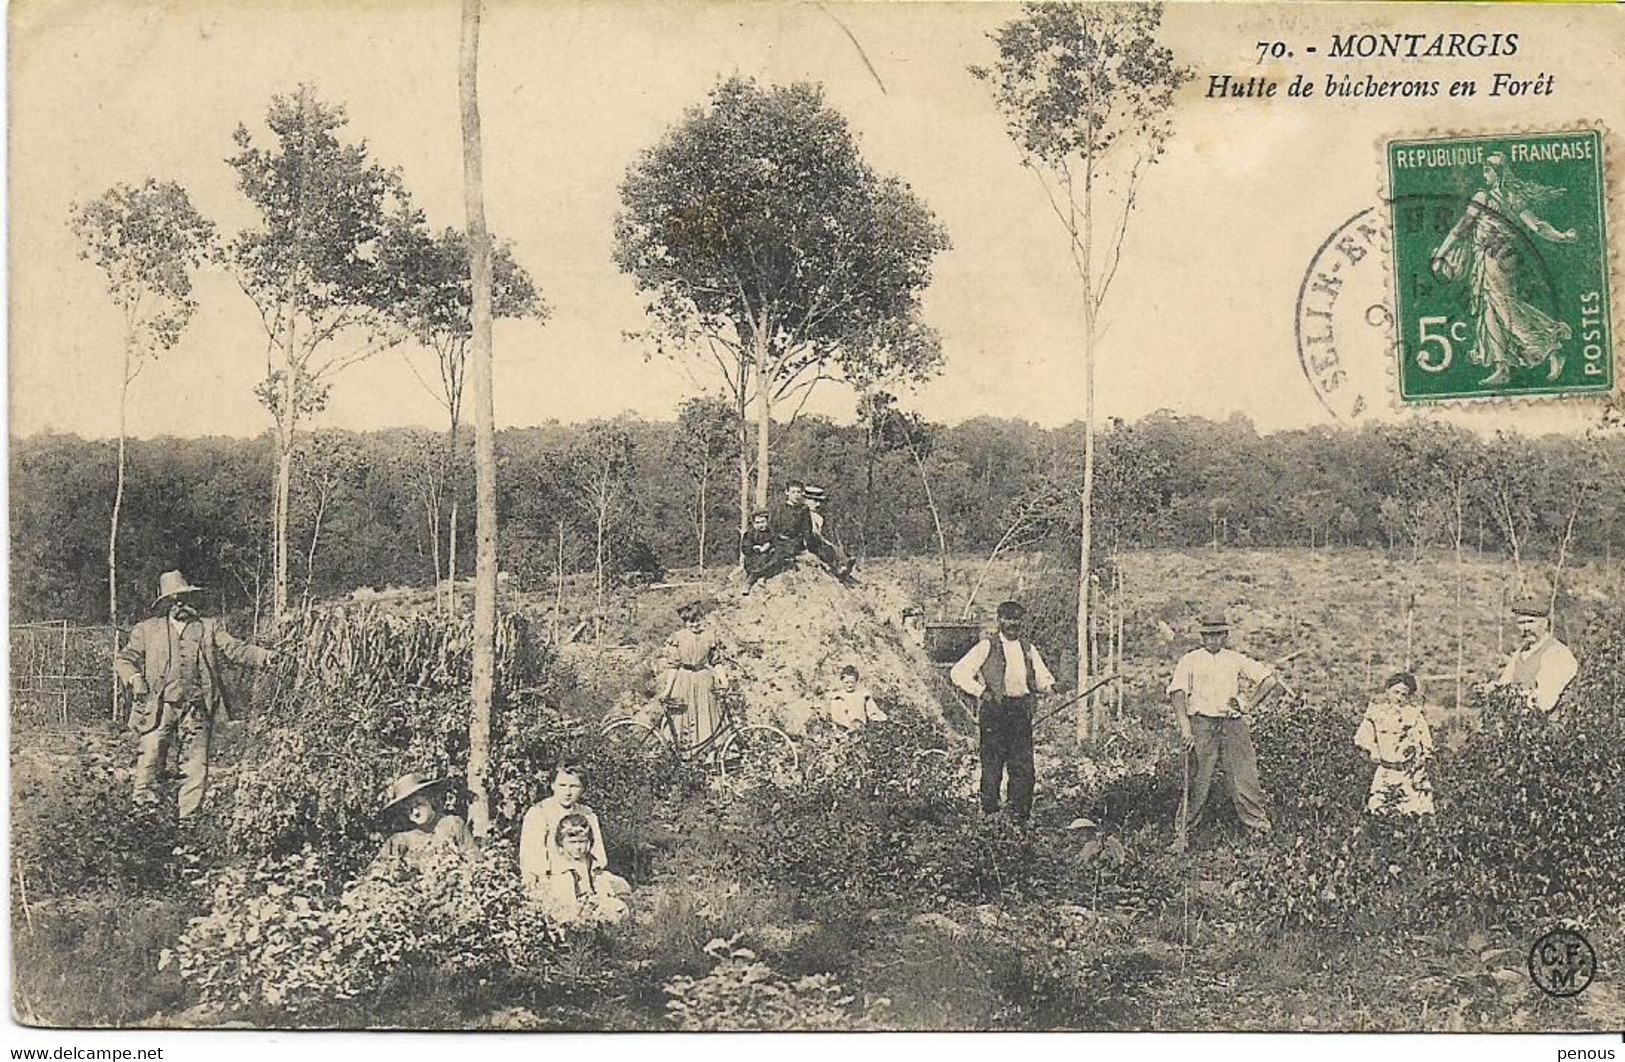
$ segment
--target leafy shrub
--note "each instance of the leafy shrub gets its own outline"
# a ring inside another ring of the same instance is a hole
[[[1489,687],[1475,691],[1470,706],[1478,724],[1458,749],[1439,748],[1429,770],[1441,808],[1434,817],[1410,824],[1373,820],[1362,812],[1371,767],[1350,754],[1353,712],[1299,713],[1258,729],[1261,766],[1282,827],[1268,845],[1246,856],[1240,873],[1259,912],[1276,924],[1352,928],[1419,925],[1446,915],[1502,917],[1535,923],[1619,906],[1618,883],[1625,874],[1625,717],[1625,631],[1606,620],[1581,654],[1582,669],[1559,711],[1551,718],[1531,709],[1520,692]]]
[[[849,1030],[860,1027],[866,1015],[854,1008],[855,999],[829,974],[813,974],[790,980],[758,958],[754,951],[739,944],[740,933],[725,939],[713,939],[703,951],[718,961],[711,971],[699,979],[678,975],[666,984],[668,1018],[683,1031],[773,1030]]]
[[[156,894],[168,890],[177,880],[177,866],[171,855],[176,845],[174,806],[163,802],[147,807],[132,805],[128,775],[120,771],[105,744],[82,736],[77,742],[72,776],[28,774],[17,779],[12,826],[13,864],[36,896],[72,894],[92,889],[111,889],[120,894]]]
[[[252,869],[236,865],[220,871],[212,881],[212,909],[189,924],[159,968],[171,963],[205,1002],[268,1007],[293,1014],[314,1005],[356,999],[379,991],[388,979],[425,969],[444,974],[546,980],[561,938],[522,893],[514,852],[497,844],[470,861],[448,851],[422,869],[372,872],[335,896],[315,851],[263,861]]]
[[[459,778],[466,772],[472,629],[467,621],[418,616],[405,618],[369,611],[335,610],[315,615],[291,636],[272,676],[265,709],[249,720],[227,824],[230,851],[253,857],[288,855],[311,843],[326,856],[324,864],[338,881],[352,874],[375,848],[377,795],[391,779],[409,770],[425,770]],[[492,815],[498,836],[511,836],[538,788],[537,775],[558,755],[567,728],[555,708],[569,678],[543,647],[531,643],[525,622],[510,615],[499,623],[492,747]]]

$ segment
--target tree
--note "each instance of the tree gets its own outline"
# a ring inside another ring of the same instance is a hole
[[[305,584],[302,596],[301,611],[308,611],[314,592],[315,562],[324,522],[333,503],[359,480],[361,475],[361,458],[350,440],[331,432],[317,432],[304,439],[299,447],[297,469],[301,474],[294,485],[304,494],[311,513],[311,529],[305,559]]]
[[[1170,134],[1173,93],[1192,76],[1156,38],[1162,11],[1157,4],[1028,3],[1022,17],[1006,24],[992,35],[1000,54],[993,67],[971,67],[972,76],[989,84],[1025,166],[1037,175],[1048,202],[1067,235],[1072,263],[1081,285],[1086,449],[1082,488],[1078,612],[1078,687],[1088,684],[1091,665],[1087,645],[1094,461],[1095,397],[1094,378],[1098,315],[1117,270],[1140,186],[1148,169],[1160,159]],[[1091,700],[1091,710],[1078,713],[1078,737],[1099,736],[1105,722],[1099,700]],[[1115,194],[1117,211],[1107,239],[1097,246],[1095,208],[1106,210]]]
[[[258,224],[239,233],[226,251],[239,285],[256,306],[268,339],[266,375],[256,392],[274,420],[279,463],[273,497],[273,608],[279,617],[288,611],[288,499],[294,449],[302,422],[324,407],[332,379],[343,369],[401,340],[390,303],[401,283],[385,266],[380,251],[392,230],[421,226],[421,219],[412,210],[398,174],[371,162],[365,144],[346,144],[339,138],[348,120],[342,107],[325,104],[304,84],[291,96],[273,96],[265,119],[275,144],[257,148],[247,127],[239,125],[232,136],[239,152],[227,161],[237,173],[238,185],[260,216]]]
[[[714,365],[738,413],[741,429],[741,511],[749,509],[748,442],[743,428],[748,400],[756,403],[755,505],[767,505],[770,425],[775,404],[808,396],[818,383],[840,373],[886,375],[870,368],[875,360],[895,359],[904,375],[928,373],[940,360],[940,348],[898,342],[913,335],[932,259],[949,245],[944,229],[902,180],[878,175],[863,161],[844,118],[825,104],[821,87],[804,83],[760,89],[753,80],[733,76],[712,89],[709,107],[695,106],[631,167],[621,187],[622,209],[616,220],[616,262],[648,297],[656,351]]]
[[[679,408],[677,430],[673,443],[673,456],[677,465],[683,469],[696,491],[693,519],[697,542],[698,565],[704,570],[708,548],[709,488],[728,457],[736,439],[735,411],[726,400],[710,396],[686,399]]]
[[[127,408],[131,386],[146,363],[177,344],[197,305],[192,295],[191,273],[214,255],[214,226],[197,212],[181,185],[148,178],[140,185],[116,184],[94,200],[77,203],[70,209],[70,226],[80,243],[80,257],[98,267],[105,276],[108,294],[122,319],[123,333],[118,414],[116,485],[111,510],[107,549],[108,619],[115,653],[119,639],[117,543],[125,488],[127,451]],[[112,707],[116,715],[119,702],[118,682],[113,680]]]
[[[604,605],[605,577],[613,525],[622,512],[633,461],[633,444],[631,434],[624,425],[613,422],[598,422],[589,426],[584,436],[571,448],[570,465],[575,471],[575,488],[578,502],[591,520],[594,528],[595,604],[594,628],[595,638],[600,636]]]
[[[444,449],[434,470],[440,482],[431,493],[435,503],[428,515],[438,543],[442,494],[449,494],[443,609],[455,612],[455,588],[459,527],[459,493],[451,482],[458,457],[458,437],[472,331],[472,297],[468,240],[462,232],[448,226],[438,237],[430,237],[414,228],[396,228],[386,246],[387,271],[400,282],[392,301],[404,326],[435,359],[432,378],[418,369],[409,350],[405,359],[418,380],[447,413],[449,423]],[[492,318],[546,320],[550,312],[527,271],[515,259],[510,246],[492,241]],[[436,548],[436,581],[442,580],[438,544]]]
[[[876,437],[875,448],[881,451],[904,451],[910,456],[922,486],[936,536],[939,555],[942,603],[945,608],[950,588],[949,557],[945,532],[927,464],[934,450],[937,429],[915,413],[897,408],[895,395],[883,391],[871,393],[861,408],[873,423]]]
[[[481,129],[477,87],[481,0],[463,0],[459,60],[459,89],[465,205],[469,252],[471,345],[476,478],[476,564],[471,683],[470,746],[466,782],[470,795],[470,821],[474,834],[484,836],[490,825],[490,763],[495,664],[497,569],[497,499],[492,332],[493,302],[493,265],[483,197]]]

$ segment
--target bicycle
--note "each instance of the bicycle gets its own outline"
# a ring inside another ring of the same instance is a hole
[[[687,762],[700,761],[721,780],[736,779],[749,782],[766,781],[801,781],[801,760],[794,741],[785,731],[767,724],[742,723],[743,698],[733,690],[716,691],[720,722],[710,735],[698,743],[686,743],[678,721],[682,713],[672,711],[669,703],[655,724],[633,716],[610,720],[600,729],[600,736],[613,748],[627,755],[673,757]]]

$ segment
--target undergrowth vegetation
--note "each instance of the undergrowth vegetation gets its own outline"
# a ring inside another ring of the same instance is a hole
[[[1275,991],[1313,993],[1326,977],[1392,955],[1393,1004],[1380,1021],[1413,1021],[1416,999],[1505,1022],[1541,1020],[1526,983],[1510,981],[1531,934],[1562,921],[1618,942],[1625,846],[1625,625],[1602,620],[1577,643],[1583,667],[1560,714],[1547,720],[1504,691],[1476,690],[1464,740],[1440,745],[1431,770],[1440,812],[1423,822],[1376,821],[1362,810],[1371,768],[1351,743],[1364,704],[1300,701],[1265,711],[1253,728],[1276,830],[1256,846],[1227,840],[1221,814],[1189,856],[1168,852],[1184,774],[1169,732],[1136,728],[1051,773],[1032,828],[981,815],[973,796],[974,752],[906,705],[848,734],[814,726],[800,744],[800,777],[725,783],[673,755],[628,756],[564,715],[574,677],[512,621],[504,625],[495,743],[496,827],[480,859],[405,878],[366,869],[383,836],[374,818],[378,790],[400,770],[463,772],[466,754],[459,626],[335,613],[312,625],[277,674],[214,798],[212,819],[182,834],[165,818],[131,819],[125,778],[104,746],[73,748],[75,785],[41,775],[22,778],[14,829],[21,1016],[93,1024],[232,1018],[266,1024],[461,1026],[486,1020],[514,1026],[712,1029],[1170,1027],[1197,1020],[1175,993],[1272,974]],[[612,929],[564,933],[539,916],[522,895],[513,848],[519,817],[546,789],[545,768],[561,756],[585,764],[587,799],[604,821],[611,866],[634,883],[634,918]],[[71,962],[131,986],[52,1005]]]

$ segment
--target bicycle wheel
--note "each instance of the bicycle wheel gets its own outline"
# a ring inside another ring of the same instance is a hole
[[[723,777],[749,784],[768,782],[783,784],[799,783],[801,779],[801,763],[793,739],[783,731],[769,725],[746,725],[738,729],[726,739],[717,758]]]
[[[620,718],[609,722],[602,727],[600,734],[607,748],[619,758],[663,759],[672,757],[677,753],[664,726],[654,726],[634,718]]]

